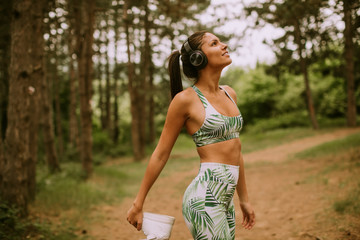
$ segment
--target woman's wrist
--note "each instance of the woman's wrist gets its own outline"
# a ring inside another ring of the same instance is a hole
[[[139,211],[142,211],[143,206],[134,202],[133,203],[133,207]]]
[[[245,203],[243,204],[249,203],[248,195],[246,194],[238,194],[239,199],[240,203]]]

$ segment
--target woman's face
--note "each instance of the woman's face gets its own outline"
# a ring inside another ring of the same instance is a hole
[[[211,33],[205,33],[205,35],[203,36],[201,49],[207,57],[208,59],[208,66],[218,68],[220,67],[223,68],[229,65],[232,61],[229,54],[227,50],[227,46],[226,44],[221,42],[218,37]]]

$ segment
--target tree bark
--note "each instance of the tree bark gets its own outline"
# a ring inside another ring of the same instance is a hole
[[[74,60],[73,56],[74,52],[73,39],[72,34],[69,34],[69,53],[70,57],[69,66],[69,80],[70,96],[69,117],[69,141],[70,145],[73,149],[77,149],[77,152],[79,152],[79,128],[78,117],[76,111],[78,104],[77,97],[78,93],[77,95],[78,90],[77,83],[76,71],[74,65]]]
[[[41,84],[41,104],[42,126],[44,138],[44,144],[46,156],[46,159],[49,171],[52,173],[58,172],[60,170],[60,166],[58,160],[55,144],[55,138],[53,120],[53,111],[49,93],[50,89],[49,84],[46,78],[43,78]]]
[[[1,18],[1,22],[0,26],[2,30],[0,34],[1,40],[0,50],[1,54],[0,63],[0,137],[2,140],[5,138],[5,134],[7,126],[7,112],[8,100],[9,78],[9,71],[10,55],[11,33],[11,23],[12,5],[11,1],[6,1],[2,3],[3,9],[0,10]]]
[[[142,113],[138,111],[138,107],[139,95],[136,86],[135,72],[134,65],[131,58],[130,43],[129,21],[127,13],[128,9],[128,0],[125,1],[123,8],[123,15],[124,23],[126,38],[127,50],[128,60],[127,64],[128,70],[127,68],[128,80],[128,90],[129,90],[131,106],[130,105],[132,119],[131,126],[131,131],[132,145],[134,157],[134,161],[139,161],[143,159],[145,155],[144,147],[141,143],[140,126],[140,115]]]
[[[313,100],[309,81],[307,65],[306,60],[302,55],[304,47],[301,41],[301,32],[300,25],[297,19],[295,20],[294,21],[294,33],[295,41],[298,46],[298,48],[297,48],[300,61],[300,65],[301,69],[304,79],[306,97],[307,105],[310,118],[313,129],[317,129],[319,128],[316,116]]]
[[[154,144],[156,139],[155,122],[154,117],[155,119],[155,110],[154,93],[154,86],[153,79],[154,81],[153,74],[153,67],[154,69],[153,63],[152,66],[150,68],[150,73],[149,92],[150,94],[149,99],[148,106],[149,104],[149,109],[148,113],[149,115],[148,119],[149,119],[148,123],[149,135],[148,140],[150,144]]]
[[[105,75],[106,79],[105,92],[105,111],[106,109],[105,121],[106,125],[105,126],[108,131],[109,135],[111,132],[111,96],[110,69],[110,58],[108,54],[108,53],[110,49],[109,44],[109,40],[108,36],[106,36],[106,40],[105,42],[107,50],[106,53]],[[106,26],[106,30],[108,33],[110,29],[109,24],[108,15],[105,15]]]
[[[145,107],[148,118],[144,120],[144,124],[147,120],[147,130],[148,128],[146,143],[155,143],[155,131],[154,114],[154,110],[153,87],[154,89],[153,80],[153,66],[151,48],[150,26],[149,15],[150,11],[148,7],[148,0],[147,0],[145,5],[144,26],[145,34],[144,65],[145,87],[146,85],[145,98],[145,103],[143,108]]]
[[[119,66],[119,62],[117,53],[119,44],[118,41],[119,25],[118,2],[117,0],[117,5],[115,6],[114,13],[114,23],[115,21],[114,28],[115,35],[114,40],[115,44],[114,65],[114,93],[113,118],[113,122],[112,127],[113,125],[113,131],[112,138],[114,143],[117,143],[118,141],[119,136],[120,132],[119,125],[119,118],[118,99],[120,94],[120,90],[118,88],[119,75],[120,71]]]
[[[98,103],[100,111],[100,117],[102,130],[106,130],[106,114],[104,100],[104,93],[102,81],[102,75],[103,77],[102,70],[102,64],[101,62],[102,54],[99,50],[98,55],[99,55],[99,59],[97,67],[97,73],[98,85],[99,99],[99,103]]]
[[[58,53],[59,37],[57,33],[57,29],[60,28],[59,23],[58,17],[56,15],[55,19],[56,23],[55,25],[56,29],[56,35],[53,37],[55,38],[54,43],[54,54],[55,52],[54,59],[55,59],[53,73],[53,89],[55,104],[55,108],[56,130],[57,136],[58,154],[58,158],[61,159],[63,155],[64,151],[63,134],[61,121],[62,119],[61,114],[60,99],[60,95],[59,91],[60,87],[58,69]],[[57,8],[57,5],[55,0],[55,8]]]
[[[101,59],[106,58],[105,55],[108,52],[102,53],[100,49],[101,44],[103,44],[102,40],[105,36],[106,34],[106,30],[102,27],[100,22],[98,22],[98,24],[97,28],[98,28],[100,32],[100,36],[98,40],[99,49],[97,53],[98,55],[98,59],[96,72],[98,81],[98,89],[99,99],[98,104],[100,112],[101,129],[106,131],[106,115],[104,99],[104,90],[102,82],[103,78],[103,65]]]
[[[32,115],[38,104],[39,83],[45,72],[44,67],[42,20],[44,5],[45,1],[25,0],[13,2],[13,10],[11,36],[11,57],[9,71],[10,80],[9,85],[8,125],[4,142],[0,147],[1,153],[0,185],[2,198],[11,204],[19,207],[21,215],[26,216],[28,208],[28,203],[31,198],[29,190],[29,186],[35,182],[35,175],[34,168],[35,160],[32,154],[33,148],[32,144],[38,144],[31,141],[35,138],[30,134],[37,134],[31,130],[37,127],[38,122],[34,121]]]
[[[78,153],[80,152],[79,145],[79,124],[77,112],[78,100],[78,80],[77,82],[78,76],[78,72],[75,68],[75,55],[76,39],[74,36],[75,30],[75,11],[74,13],[75,8],[72,1],[67,1],[67,8],[69,12],[69,16],[68,20],[69,26],[68,42],[69,56],[69,83],[70,95],[69,118],[69,143],[72,148]]]
[[[53,76],[53,85],[55,105],[55,112],[56,126],[56,130],[58,150],[58,158],[61,159],[63,155],[64,150],[63,141],[63,133],[61,123],[61,116],[60,99],[59,88],[60,88],[58,72],[57,73],[58,63],[57,56],[55,56],[55,60]],[[56,42],[55,45],[57,44]],[[57,48],[56,46],[55,49]],[[56,49],[55,52],[56,54]]]
[[[80,14],[76,14],[77,18],[77,39],[79,80],[80,100],[80,120],[81,129],[80,156],[84,173],[86,178],[90,177],[93,171],[92,158],[92,111],[91,107],[92,85],[92,57],[93,29],[94,19],[95,1],[92,0],[81,1]]]
[[[353,54],[354,50],[353,37],[353,31],[352,6],[352,0],[343,0],[345,29],[344,28],[345,47],[344,52],[346,64],[345,68],[345,72],[344,74],[346,79],[347,85],[347,125],[350,127],[355,127],[357,123],[356,122],[356,100],[355,93],[354,62],[354,58]]]
[[[150,69],[152,62],[151,56],[150,35],[150,26],[149,15],[148,0],[146,0],[144,4],[145,11],[144,18],[144,30],[145,34],[144,49],[145,50],[141,53],[144,54],[143,60],[144,62],[144,67],[143,76],[139,79],[143,81],[142,85],[144,86],[142,93],[143,97],[142,98],[143,102],[139,106],[139,111],[144,115],[150,117],[149,112],[150,112],[149,105],[150,99],[152,98],[152,94],[150,91],[150,84],[151,78],[150,73]],[[141,119],[142,139],[142,144],[145,145],[148,143],[149,136],[149,132],[146,131],[149,123],[151,122],[150,119],[143,118]]]

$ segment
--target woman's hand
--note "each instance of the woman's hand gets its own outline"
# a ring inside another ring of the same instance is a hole
[[[255,224],[255,214],[253,209],[250,203],[240,203],[240,205],[243,215],[243,219],[242,226],[246,229],[250,230]]]
[[[139,231],[142,229],[143,216],[143,212],[142,209],[138,208],[134,205],[128,210],[127,215],[127,221],[132,225]]]

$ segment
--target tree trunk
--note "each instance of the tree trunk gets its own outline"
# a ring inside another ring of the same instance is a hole
[[[101,62],[102,54],[99,50],[98,56],[99,54],[99,59],[97,67],[97,73],[98,85],[99,99],[99,103],[98,103],[100,111],[100,117],[102,130],[105,130],[106,128],[106,114],[104,100],[104,93],[102,81],[102,75],[103,77],[102,70],[102,64]]]
[[[295,25],[294,23],[295,30],[294,28],[295,41],[298,46],[298,52],[300,60],[300,64],[301,70],[303,74],[305,87],[307,106],[308,106],[308,110],[312,125],[313,129],[317,129],[319,128],[318,123],[316,117],[315,110],[313,102],[311,90],[309,82],[307,65],[306,60],[302,55],[304,47],[301,41],[301,32],[298,20],[297,19],[294,21]]]
[[[114,107],[113,114],[113,125],[112,123],[113,129],[113,133],[112,138],[114,143],[117,143],[118,141],[119,136],[120,132],[119,125],[119,118],[118,99],[120,94],[120,90],[118,89],[119,73],[120,71],[118,62],[119,62],[117,53],[119,44],[118,41],[119,16],[118,11],[118,0],[114,10],[114,23],[115,21],[114,28],[115,35],[114,38],[115,45],[114,64],[114,104],[113,109]]]
[[[99,47],[99,50],[95,53],[99,56],[98,57],[96,72],[96,78],[98,81],[97,87],[99,97],[98,100],[98,107],[100,111],[100,119],[101,127],[102,131],[107,129],[106,122],[106,113],[104,99],[104,90],[102,82],[103,78],[103,68],[102,59],[105,58],[105,54],[107,54],[107,52],[103,53],[100,51],[102,43],[103,45],[102,39],[106,38],[105,34],[107,34],[106,30],[102,25],[100,21],[98,21],[97,28],[100,32],[100,35],[97,43]],[[101,18],[105,18],[105,13],[101,15]]]
[[[68,37],[69,37],[68,43],[69,49],[69,55],[70,59],[69,64],[69,83],[70,95],[69,118],[69,143],[72,148],[77,150],[78,153],[79,151],[79,128],[78,117],[76,111],[78,104],[77,97],[77,93],[78,89],[77,86],[77,82],[78,76],[77,78],[76,73],[74,65],[74,59],[73,55],[75,54],[74,47],[74,39],[73,34],[70,33]],[[73,20],[69,20],[73,22],[71,23],[70,24],[70,31],[72,31],[74,25]],[[70,6],[69,9],[71,9]]]
[[[67,8],[69,12],[68,22],[69,26],[68,42],[69,56],[69,83],[70,95],[69,118],[69,143],[72,148],[78,153],[80,152],[79,133],[79,125],[77,112],[78,100],[78,72],[75,68],[75,57],[76,39],[74,35],[75,31],[76,24],[75,9],[73,1],[67,1]]]
[[[141,81],[140,83],[143,88],[141,88],[141,98],[142,102],[139,105],[138,111],[142,113],[141,114],[145,116],[149,116],[149,103],[151,95],[150,89],[149,88],[151,75],[150,77],[150,68],[152,59],[151,58],[150,35],[150,26],[149,15],[148,0],[144,2],[145,13],[144,16],[144,30],[145,34],[144,49],[142,52],[143,56],[143,73],[139,80]],[[140,127],[141,131],[141,137],[142,141],[141,142],[144,146],[147,144],[148,140],[147,128],[149,119],[141,118],[141,123]]]
[[[12,6],[11,1],[4,1],[2,4],[3,9],[0,11],[2,22],[0,23],[0,27],[2,30],[0,34],[1,40],[0,50],[1,54],[0,63],[0,137],[2,140],[5,138],[5,134],[7,126],[7,112],[8,100],[9,78],[9,71],[10,55],[11,33],[11,22]]]
[[[59,91],[60,87],[58,71],[58,62],[57,51],[58,41],[58,37],[59,36],[55,35],[55,46],[54,51],[55,55],[54,57],[55,59],[53,73],[53,85],[55,105],[56,128],[57,137],[58,149],[58,155],[59,159],[61,159],[63,155],[64,152],[63,135],[61,120],[61,119],[60,96]],[[55,22],[58,22],[57,18]]]
[[[85,1],[81,1],[81,6],[79,10],[79,14],[76,14],[77,20],[77,31],[76,35],[77,39],[78,61],[79,79],[80,101],[80,122],[81,128],[80,157],[82,162],[82,166],[86,178],[90,177],[93,169],[92,162],[92,112],[91,107],[92,85],[92,53],[93,34],[94,14],[95,4],[94,0],[89,0]]]
[[[29,187],[35,180],[35,172],[33,172],[35,160],[32,155],[32,130],[37,124],[31,117],[34,110],[38,92],[39,78],[44,78],[43,51],[44,47],[42,38],[43,34],[42,30],[43,18],[44,1],[26,0],[13,2],[13,14],[11,34],[11,58],[9,72],[10,79],[9,86],[8,125],[4,142],[0,150],[7,150],[0,153],[2,159],[0,173],[0,179],[1,197],[6,201],[19,207],[21,215],[26,215],[28,203],[30,199],[29,191]]]
[[[44,145],[45,152],[47,165],[50,173],[54,173],[60,170],[56,148],[54,128],[53,115],[53,110],[51,90],[51,83],[50,79],[43,78],[41,82],[41,95],[40,114],[41,118],[40,119],[43,133]],[[51,11],[50,10],[51,6],[47,2],[47,12]]]
[[[43,19],[47,10],[47,5],[46,1],[42,0],[32,5],[34,23],[36,27],[33,28],[33,35],[32,60],[35,67],[33,74],[31,74],[32,84],[35,89],[34,96],[31,100],[32,110],[31,118],[30,141],[30,154],[31,156],[29,160],[28,171],[28,188],[29,200],[35,200],[36,190],[36,167],[38,152],[38,135],[40,120],[38,120],[42,118],[41,111],[41,98],[42,94],[41,90],[41,85],[43,81],[46,81],[46,66],[45,62],[44,41],[43,36],[44,30],[44,26]]]
[[[43,78],[41,85],[41,95],[42,117],[42,123],[44,138],[44,144],[46,156],[47,163],[49,171],[52,173],[56,172],[60,170],[60,168],[56,151],[55,142],[55,138],[53,122],[53,114],[52,105],[50,101],[49,90],[50,92],[49,84],[46,78]]]
[[[131,59],[130,44],[129,21],[127,14],[128,6],[128,0],[126,0],[124,4],[123,13],[124,24],[126,37],[127,50],[128,60],[127,66],[128,66],[127,72],[128,76],[128,88],[130,96],[132,122],[131,123],[131,129],[132,145],[134,156],[135,161],[139,161],[145,157],[144,147],[141,143],[140,127],[140,116],[141,112],[138,111],[138,103],[139,99],[138,92],[136,88],[135,77],[135,72],[134,65]]]
[[[154,143],[155,139],[154,111],[153,88],[154,87],[153,82],[153,66],[151,48],[150,43],[151,39],[150,34],[150,26],[151,24],[149,20],[149,13],[150,11],[148,7],[148,2],[147,0],[145,5],[144,26],[145,34],[144,65],[144,75],[146,90],[144,93],[145,95],[145,100],[144,107],[146,106],[146,112],[148,119],[144,118],[144,125],[147,120],[147,124],[148,132],[146,142],[149,143]]]
[[[106,79],[105,92],[105,105],[106,113],[105,117],[106,129],[107,129],[109,134],[111,133],[111,96],[110,69],[110,59],[108,53],[110,49],[109,44],[109,39],[106,35],[106,40],[105,42],[107,50],[106,53],[105,75]],[[105,16],[106,22],[106,29],[108,33],[110,29],[109,25],[108,16],[108,15]]]
[[[152,66],[150,68],[150,76],[149,89],[149,93],[150,93],[148,102],[149,108],[148,115],[149,113],[148,122],[149,136],[148,140],[150,144],[154,144],[156,139],[155,122],[154,120],[155,116],[155,105],[153,95],[154,97],[154,86],[153,79],[154,81],[153,74],[153,67],[154,69],[153,63]]]
[[[344,52],[346,64],[345,68],[345,72],[344,74],[346,79],[347,85],[347,125],[350,127],[356,127],[356,104],[355,91],[354,68],[354,58],[353,54],[354,50],[353,38],[353,34],[354,28],[353,30],[352,7],[352,1],[348,0],[343,0],[344,10],[344,15],[345,29],[344,29],[345,47]]]

